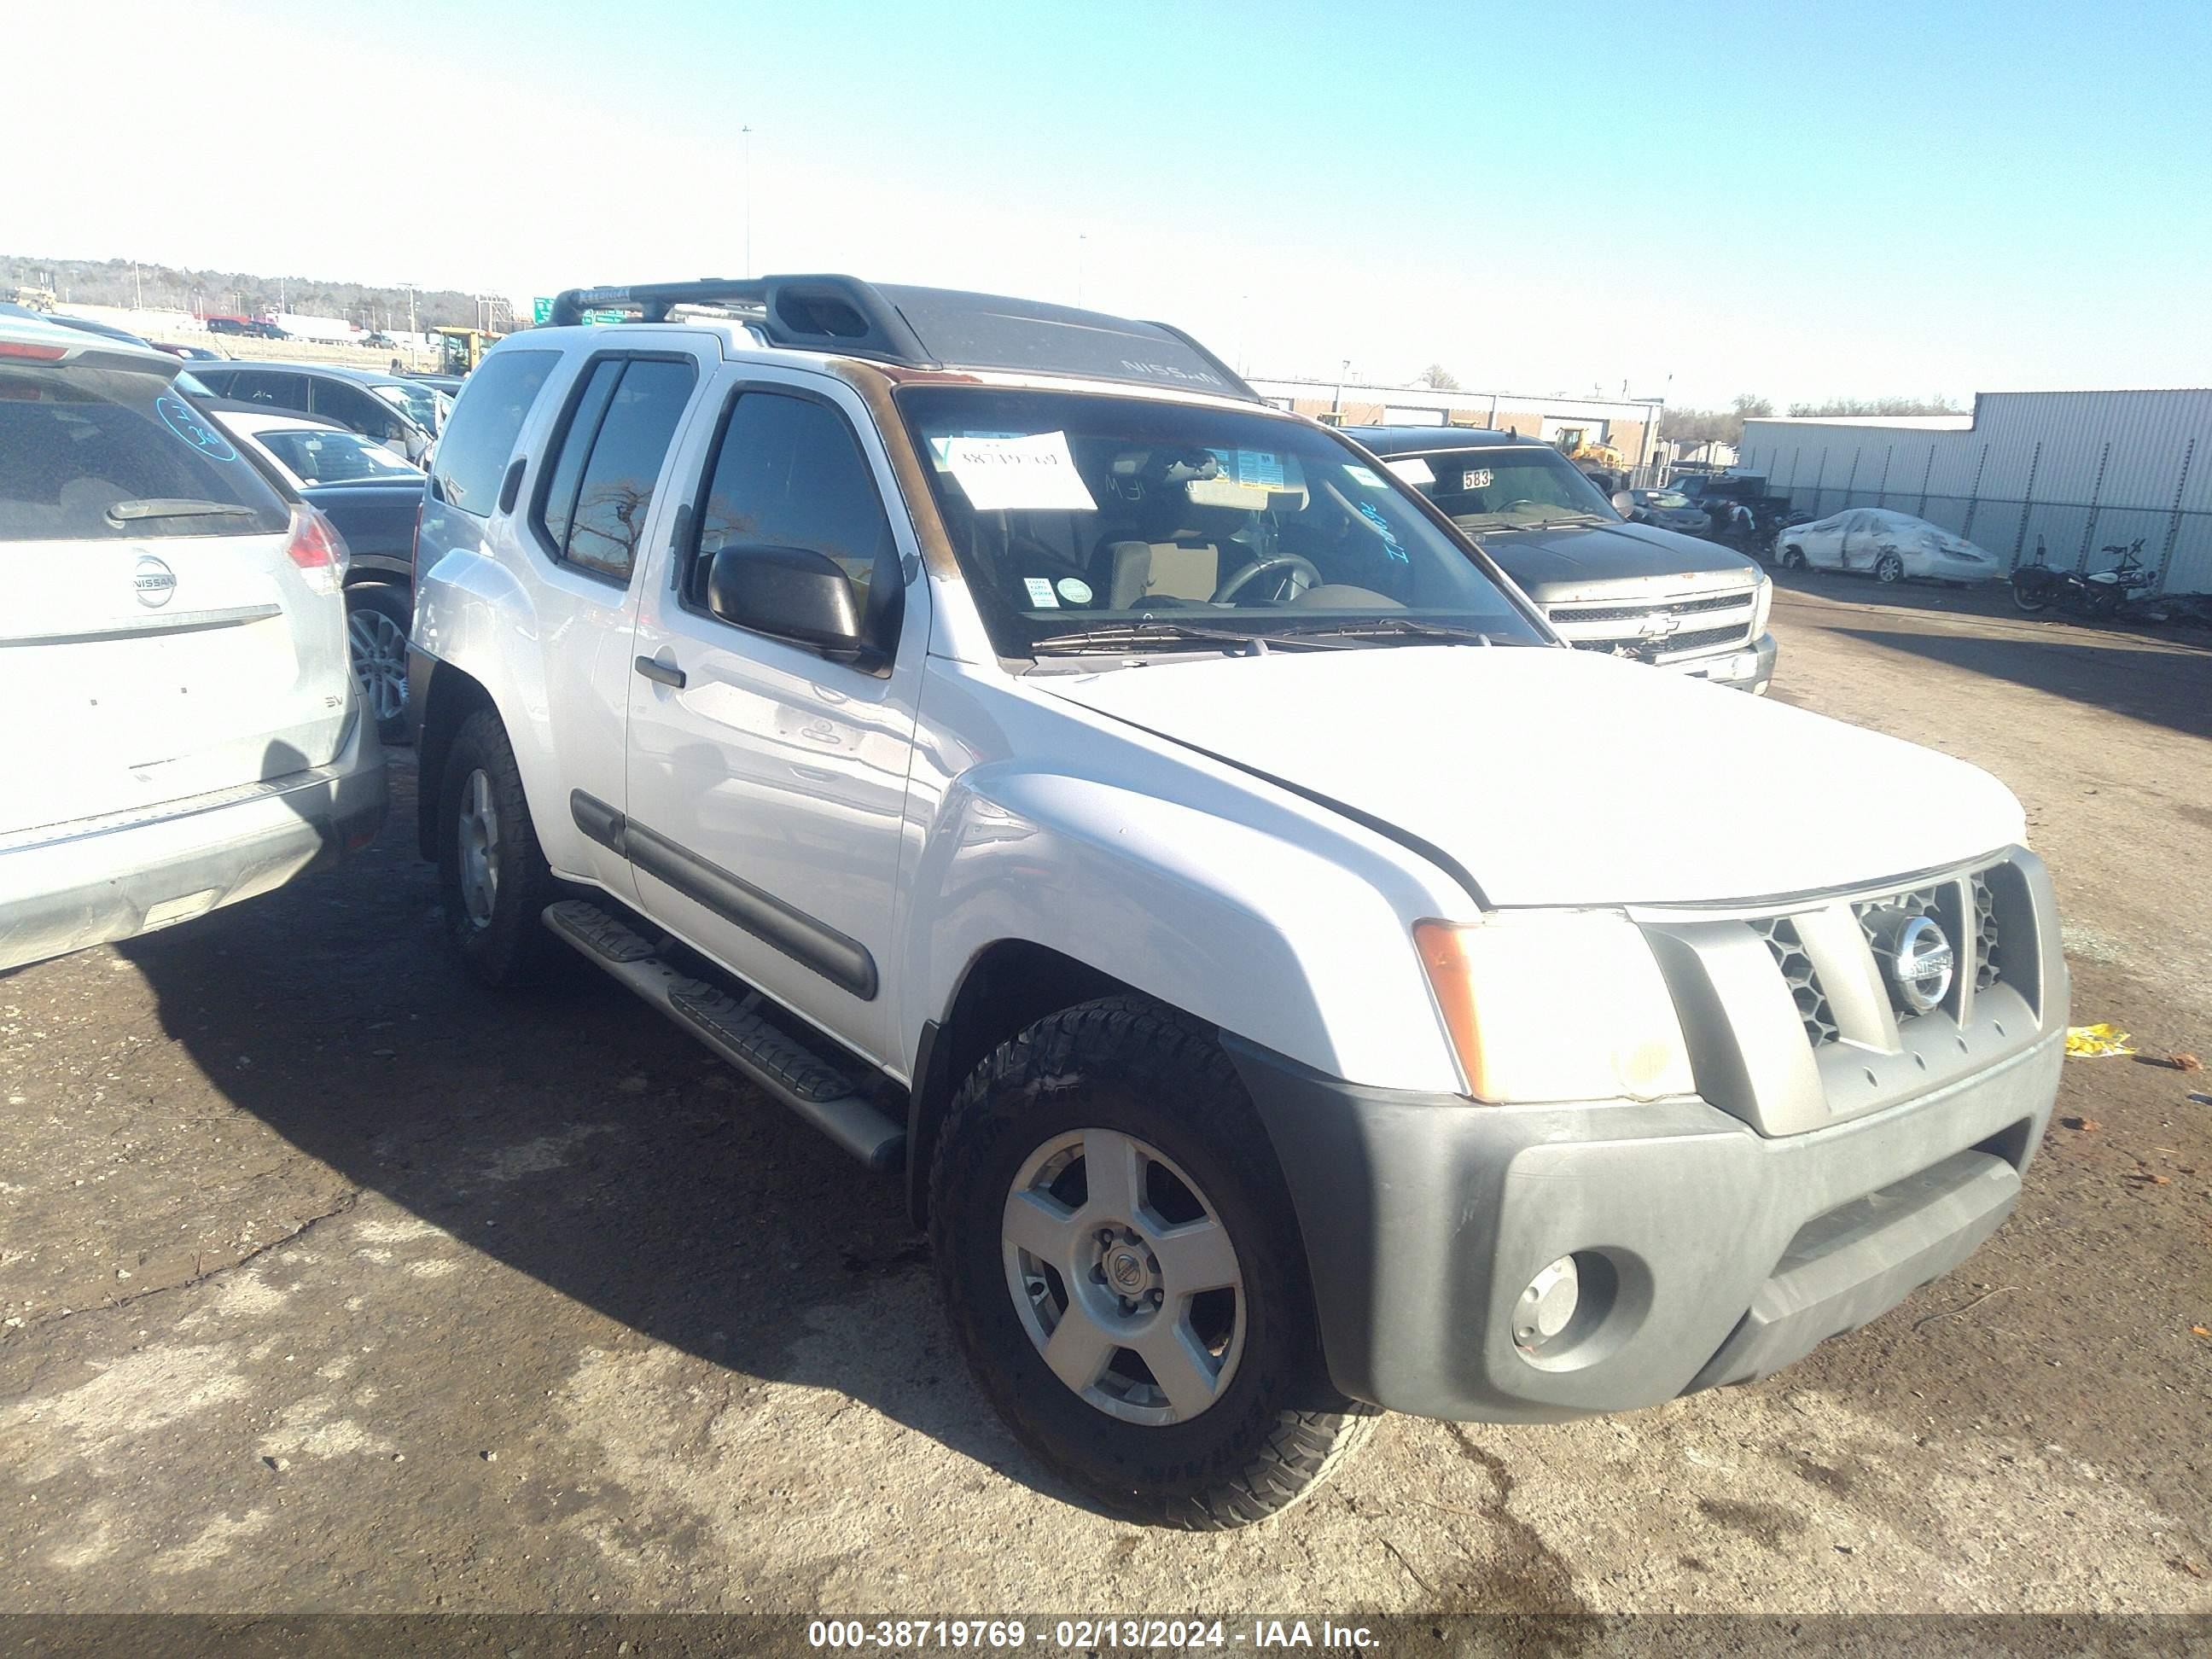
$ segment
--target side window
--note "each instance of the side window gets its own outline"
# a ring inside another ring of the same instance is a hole
[[[524,421],[561,356],[556,350],[518,349],[492,352],[465,382],[461,395],[442,428],[435,454],[434,479],[441,501],[479,517],[489,517]]]
[[[305,376],[297,374],[258,372],[240,372],[234,381],[234,397],[240,400],[304,413],[308,406]]]
[[[693,605],[703,605],[707,568],[716,554],[729,547],[799,548],[822,553],[842,567],[854,587],[857,607],[865,613],[877,571],[895,546],[875,477],[849,426],[835,409],[809,398],[751,391],[739,397],[722,435],[700,520],[696,556],[686,572],[682,592]]]
[[[222,370],[204,370],[195,365],[189,372],[214,395],[220,398],[227,398],[232,395],[230,388],[236,375],[236,371]]]
[[[379,442],[401,434],[397,421],[370,394],[358,387],[329,380],[315,380],[310,382],[310,410],[319,417],[340,425]]]
[[[556,558],[625,582],[634,565],[656,484],[696,380],[696,365],[689,359],[609,358],[594,364],[573,403],[564,429],[557,439],[547,483],[541,494],[535,525]]]

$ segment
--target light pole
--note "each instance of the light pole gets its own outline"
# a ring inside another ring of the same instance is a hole
[[[1077,285],[1079,307],[1084,306],[1085,295],[1085,262],[1087,234],[1079,232],[1077,237]]]
[[[1340,376],[1332,410],[1332,424],[1340,426],[1342,422],[1342,408],[1345,384],[1349,376],[1350,359],[1341,361]]]
[[[753,189],[750,158],[750,137],[752,130],[748,124],[741,126],[744,160],[743,164],[744,194],[744,275],[749,281],[752,274],[753,257],[752,234],[753,211]]]

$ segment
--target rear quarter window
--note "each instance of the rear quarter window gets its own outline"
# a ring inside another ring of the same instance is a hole
[[[436,491],[445,502],[478,517],[489,517],[495,506],[501,480],[525,421],[561,356],[556,350],[517,349],[492,352],[466,381],[439,439],[433,475]]]
[[[0,368],[0,541],[137,539],[279,532],[289,524],[289,508],[217,425],[161,377],[127,370]]]

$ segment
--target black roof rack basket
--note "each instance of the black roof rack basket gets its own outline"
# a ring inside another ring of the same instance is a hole
[[[842,275],[798,275],[567,289],[552,302],[549,325],[574,325],[592,309],[635,309],[641,322],[663,322],[679,306],[720,307],[734,312],[773,345],[835,352],[921,368],[957,368],[1002,369],[1167,385],[1258,401],[1256,393],[1227,365],[1180,328],[1034,301],[945,289],[878,285]]]

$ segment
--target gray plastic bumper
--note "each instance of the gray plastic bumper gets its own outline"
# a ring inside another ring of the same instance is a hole
[[[1394,1409],[1455,1420],[1547,1421],[1655,1405],[1693,1389],[1752,1379],[1790,1363],[1826,1337],[1862,1325],[1965,1258],[2003,1220],[2049,1119],[2063,1051],[2063,1017],[2032,1046],[1975,1075],[1911,1101],[1823,1129],[1770,1138],[1703,1102],[1515,1108],[1356,1087],[1224,1036],[1284,1167],[1305,1242],[1328,1370],[1344,1393]],[[1513,1341],[1512,1313],[1525,1286],[1547,1264],[1572,1255],[1581,1267],[1584,1296],[1575,1322],[1530,1355]]]
[[[371,720],[357,719],[338,755],[324,766],[137,812],[19,834],[0,843],[0,969],[136,936],[259,895],[367,846],[380,830],[387,805],[385,761]]]

